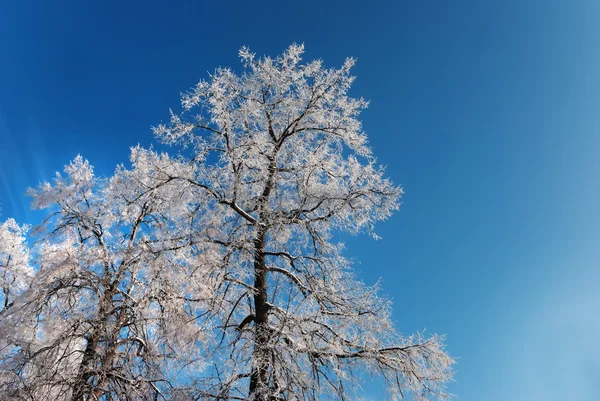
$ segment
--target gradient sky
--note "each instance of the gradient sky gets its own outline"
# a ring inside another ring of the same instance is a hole
[[[322,58],[327,66],[339,66],[347,55],[357,57],[355,93],[372,101],[362,118],[378,160],[388,166],[388,175],[406,191],[401,211],[379,227],[380,242],[363,236],[347,238],[348,255],[356,259],[360,278],[371,284],[382,276],[384,292],[394,299],[394,320],[405,335],[420,330],[447,334],[447,349],[458,359],[456,381],[449,389],[465,401],[595,401],[600,393],[600,211],[600,3],[596,1],[379,1],[267,2],[165,2],[4,0],[0,4],[0,197],[3,219],[11,216],[23,223],[38,223],[42,215],[30,211],[25,189],[49,178],[79,152],[91,161],[99,174],[110,174],[117,163],[127,162],[130,145],[153,143],[150,127],[168,119],[168,107],[178,108],[178,95],[219,66],[240,67],[236,51],[245,44],[258,54],[279,55],[291,42],[306,43],[305,59]],[[374,400],[383,400],[374,383],[366,388]]]

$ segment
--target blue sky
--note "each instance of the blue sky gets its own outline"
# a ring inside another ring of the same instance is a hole
[[[359,277],[371,284],[382,276],[384,292],[393,298],[398,329],[407,334],[422,329],[447,335],[448,350],[458,359],[456,381],[450,388],[461,400],[594,401],[600,391],[600,268],[600,211],[600,112],[600,3],[593,1],[436,1],[244,2],[134,2],[22,1],[0,3],[0,195],[3,219],[11,216],[28,223],[39,222],[40,214],[29,211],[25,189],[49,178],[78,153],[89,159],[101,174],[109,174],[117,163],[127,162],[129,145],[153,143],[150,127],[168,119],[168,107],[178,107],[178,95],[219,66],[238,67],[237,50],[245,44],[258,54],[276,55],[293,42],[305,42],[307,59],[321,58],[329,65],[338,67],[346,56],[358,57],[354,94],[372,100],[362,117],[375,153],[394,181],[406,189],[402,210],[379,228],[380,241],[348,237],[348,255],[358,260]],[[379,400],[376,384],[367,388]]]

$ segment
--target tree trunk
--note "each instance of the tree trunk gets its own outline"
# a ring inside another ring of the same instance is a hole
[[[249,388],[249,396],[256,393],[255,401],[268,401],[269,397],[267,393],[270,355],[267,346],[270,336],[270,331],[268,323],[267,276],[267,268],[265,258],[265,251],[268,228],[265,219],[271,191],[273,187],[276,170],[276,156],[282,143],[278,143],[275,147],[269,163],[269,172],[264,190],[261,196],[261,202],[259,210],[259,218],[257,222],[257,235],[254,241],[254,274],[255,338],[253,357],[253,364]]]
[[[83,354],[83,358],[79,368],[79,372],[77,378],[77,382],[74,386],[74,391],[72,397],[73,401],[86,401],[86,394],[88,390],[88,382],[92,375],[90,371],[90,364],[93,360],[96,354],[96,346],[97,348],[100,333],[98,329],[96,328],[90,337],[86,339],[87,341],[86,347]]]
[[[98,315],[98,324],[93,330],[91,335],[87,339],[87,343],[79,369],[77,383],[74,387],[72,401],[88,401],[98,399],[104,393],[105,377],[101,377],[99,381],[95,386],[88,383],[92,376],[99,374],[90,366],[99,355],[95,352],[98,347],[102,333],[106,330],[106,325],[112,299],[115,293],[113,286],[109,286],[109,288],[105,291]],[[107,357],[105,356],[101,364],[101,368],[105,368],[104,363]],[[112,351],[109,347],[105,355]]]
[[[255,293],[254,297],[255,313],[255,340],[253,354],[253,366],[250,380],[249,395],[257,393],[260,395],[254,400],[259,401],[268,401],[266,392],[268,372],[268,365],[269,358],[267,346],[269,340],[268,319],[267,293],[266,278],[267,270],[264,255],[267,228],[260,227],[257,237],[254,242],[255,247],[254,262],[254,285]]]

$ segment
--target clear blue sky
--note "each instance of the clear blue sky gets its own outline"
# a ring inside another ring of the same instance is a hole
[[[5,0],[0,5],[0,195],[3,219],[12,215],[21,222],[36,223],[41,215],[29,211],[26,188],[49,178],[79,152],[97,166],[98,172],[109,175],[115,164],[127,161],[129,145],[153,143],[150,127],[168,119],[168,108],[178,106],[178,95],[218,66],[238,67],[237,50],[244,44],[259,54],[277,55],[292,42],[305,42],[308,58],[322,58],[327,65],[338,66],[347,55],[357,57],[355,94],[372,100],[363,120],[374,150],[392,178],[406,189],[402,210],[380,228],[381,242],[362,237],[348,239],[348,254],[358,260],[359,277],[370,283],[383,276],[385,293],[394,298],[397,326],[406,334],[425,328],[430,332],[446,333],[448,349],[458,359],[456,381],[450,389],[465,401],[594,401],[600,398],[600,211],[600,4],[596,1],[379,1],[301,2],[150,2]]]

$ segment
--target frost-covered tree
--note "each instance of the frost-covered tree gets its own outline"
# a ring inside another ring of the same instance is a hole
[[[355,60],[347,59],[341,68],[325,68],[320,60],[302,64],[303,46],[292,45],[278,58],[257,58],[246,48],[239,51],[244,67],[241,75],[223,67],[182,96],[183,113],[171,113],[170,122],[155,127],[155,135],[165,143],[184,147],[179,158],[186,158],[189,169],[164,174],[165,181],[151,188],[156,189],[163,185],[185,185],[185,199],[173,201],[195,216],[180,234],[190,238],[195,256],[183,265],[196,268],[215,284],[212,304],[198,320],[207,336],[203,357],[213,365],[181,387],[178,398],[200,400],[345,400],[355,396],[359,377],[366,371],[380,376],[387,382],[391,399],[405,398],[418,399],[444,398],[445,383],[451,380],[453,361],[444,350],[440,336],[402,336],[395,331],[390,316],[390,303],[377,295],[378,289],[356,280],[337,240],[342,233],[367,233],[376,238],[374,224],[389,217],[398,207],[402,190],[390,182],[372,155],[358,116],[368,103],[361,98],[352,98],[348,93],[354,78],[349,74]],[[146,159],[150,170],[157,154],[139,150],[139,157]]]
[[[29,250],[26,244],[26,237],[29,227],[25,225],[18,225],[14,219],[11,218],[0,224],[0,285],[2,289],[0,296],[0,313],[12,305],[16,296],[25,289],[33,272],[29,260]]]
[[[135,148],[132,154],[133,167],[130,171],[120,166],[110,179],[96,179],[88,162],[79,157],[65,167],[65,176],[58,174],[53,183],[45,183],[30,191],[34,208],[49,208],[50,214],[37,230],[35,251],[38,270],[32,284],[2,316],[0,327],[0,399],[33,401],[154,400],[169,398],[175,374],[181,375],[188,369],[199,371],[197,355],[202,332],[192,318],[202,299],[211,295],[205,281],[193,281],[186,265],[192,256],[188,239],[177,237],[182,230],[171,222],[186,222],[186,215],[180,215],[179,201],[185,203],[184,187],[179,182],[177,188],[164,182],[162,173],[182,175],[188,167],[156,158],[152,159],[153,171],[145,164],[137,165]],[[2,266],[6,280],[15,281],[15,266],[24,263],[22,244],[22,229],[10,221],[0,227]],[[19,251],[8,258],[4,257],[4,248]]]
[[[14,219],[8,219],[0,225],[0,285],[2,289],[0,296],[0,357],[11,352],[13,347],[5,337],[1,327],[8,321],[7,317],[15,301],[27,287],[33,275],[33,270],[30,263],[30,253],[26,241],[26,237],[29,227],[25,225],[18,225]],[[8,383],[11,388],[14,381],[14,376],[7,370],[2,358],[0,358],[0,394],[7,393],[7,391],[3,391]]]
[[[211,400],[292,401],[353,399],[365,372],[377,374],[387,382],[391,399],[406,398],[417,400],[444,398],[445,383],[451,379],[453,361],[444,351],[441,337],[402,336],[392,327],[390,303],[377,295],[378,289],[355,280],[338,238],[345,233],[375,235],[374,226],[397,209],[402,190],[388,180],[372,155],[358,117],[368,103],[350,96],[352,58],[339,69],[325,69],[320,61],[301,64],[302,46],[292,45],[281,57],[256,59],[247,49],[242,49],[243,74],[221,68],[182,97],[183,113],[171,115],[171,121],[154,129],[160,141],[183,148],[177,157],[137,147],[132,149],[132,168],[119,167],[110,178],[96,178],[89,163],[79,156],[55,180],[30,191],[34,207],[46,209],[51,213],[35,231],[36,243],[32,251],[37,272],[26,286],[28,252],[24,244],[25,229],[9,221],[0,227],[0,272],[4,289],[3,310],[0,314],[0,393],[2,400],[57,401],[160,400],[187,401]]]

